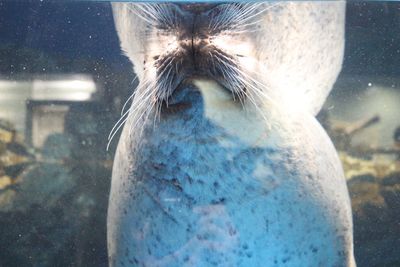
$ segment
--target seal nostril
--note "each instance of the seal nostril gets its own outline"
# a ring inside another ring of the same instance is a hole
[[[192,13],[197,14],[208,11],[213,8],[221,4],[221,3],[214,4],[202,3],[192,3],[190,4],[177,4],[181,9]]]

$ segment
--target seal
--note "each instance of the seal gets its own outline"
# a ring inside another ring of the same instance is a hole
[[[277,3],[174,4],[170,3],[113,3],[114,18],[123,50],[133,63],[140,83],[131,97],[131,107],[125,110],[110,134],[110,140],[124,124],[114,161],[108,216],[108,246],[110,266],[354,266],[351,207],[343,171],[335,149],[326,133],[314,117],[321,107],[340,70],[343,56],[345,3],[341,2],[281,2]]]

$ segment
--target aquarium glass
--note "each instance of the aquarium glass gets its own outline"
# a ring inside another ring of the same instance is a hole
[[[103,1],[15,1],[0,0],[0,266],[108,266],[107,243],[107,212],[114,156],[121,131],[117,131],[112,141],[108,140],[109,133],[120,118],[124,105],[138,84],[131,62],[121,51],[110,2]],[[332,140],[342,163],[351,199],[354,228],[354,251],[357,265],[363,267],[400,266],[400,22],[400,3],[381,1],[348,1],[346,5],[345,40],[344,60],[340,74],[326,102],[317,117]]]

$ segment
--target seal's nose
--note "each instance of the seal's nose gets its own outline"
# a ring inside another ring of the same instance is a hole
[[[175,4],[178,5],[180,9],[191,13],[196,14],[202,13],[210,10],[220,4],[218,3],[214,4],[206,3],[193,3],[189,4]]]

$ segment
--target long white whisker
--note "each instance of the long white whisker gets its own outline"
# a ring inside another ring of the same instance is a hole
[[[122,108],[121,113],[121,117],[125,111],[125,109],[130,100],[132,99],[137,91],[135,90],[128,98],[125,102]],[[134,76],[136,77],[132,80],[131,84],[132,84],[137,80],[137,76]]]
[[[140,86],[137,90],[138,94],[135,94],[135,96],[133,99],[131,108],[125,111],[121,117],[114,126],[110,132],[110,133],[108,137],[107,151],[109,147],[111,142],[116,134],[130,117],[137,111],[140,109],[143,104],[136,105],[135,99],[140,99],[145,100],[142,102],[145,102],[150,98],[152,94],[151,93],[146,96],[144,95],[147,93],[152,91],[145,88],[144,91],[141,90],[149,84],[145,81],[142,86]],[[135,114],[134,117],[136,116]]]

